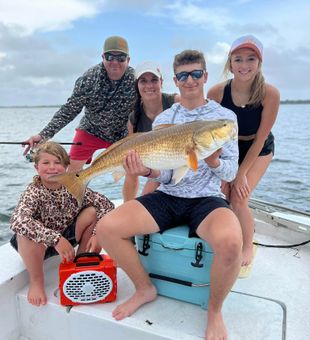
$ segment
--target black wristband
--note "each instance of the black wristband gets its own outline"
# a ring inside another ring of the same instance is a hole
[[[145,175],[143,175],[143,177],[147,177],[147,178],[152,174],[152,170],[153,169],[149,168],[149,172]]]

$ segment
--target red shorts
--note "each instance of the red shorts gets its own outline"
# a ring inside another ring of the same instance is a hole
[[[108,148],[112,144],[106,141],[105,141],[100,138],[90,134],[83,130],[77,128],[73,141],[76,143],[81,141],[82,145],[72,145],[69,152],[70,158],[72,160],[87,160],[86,163],[87,164],[91,163],[94,152],[100,149]]]

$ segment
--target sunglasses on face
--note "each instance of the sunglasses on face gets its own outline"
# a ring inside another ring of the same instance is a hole
[[[201,78],[203,76],[204,72],[204,70],[192,70],[194,71],[186,72],[188,71],[183,71],[176,74],[175,75],[178,81],[183,82],[184,82],[189,78],[187,77],[191,76],[193,80],[197,80]]]
[[[127,59],[127,55],[123,54],[119,54],[115,55],[109,53],[105,53],[104,56],[107,61],[111,61],[116,60],[118,62],[125,62]]]

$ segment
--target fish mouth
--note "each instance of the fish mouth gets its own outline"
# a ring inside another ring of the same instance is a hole
[[[231,131],[231,136],[233,140],[237,140],[238,138],[238,129],[236,125],[234,125]]]

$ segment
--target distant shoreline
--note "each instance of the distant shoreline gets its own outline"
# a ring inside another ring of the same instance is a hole
[[[11,106],[0,106],[1,109],[12,108],[58,108],[62,106],[61,104],[57,105],[29,105]],[[284,105],[287,104],[310,104],[310,99],[306,100],[286,100],[280,101],[280,104]]]
[[[280,101],[280,104],[310,104],[310,99],[306,100],[286,100]]]

